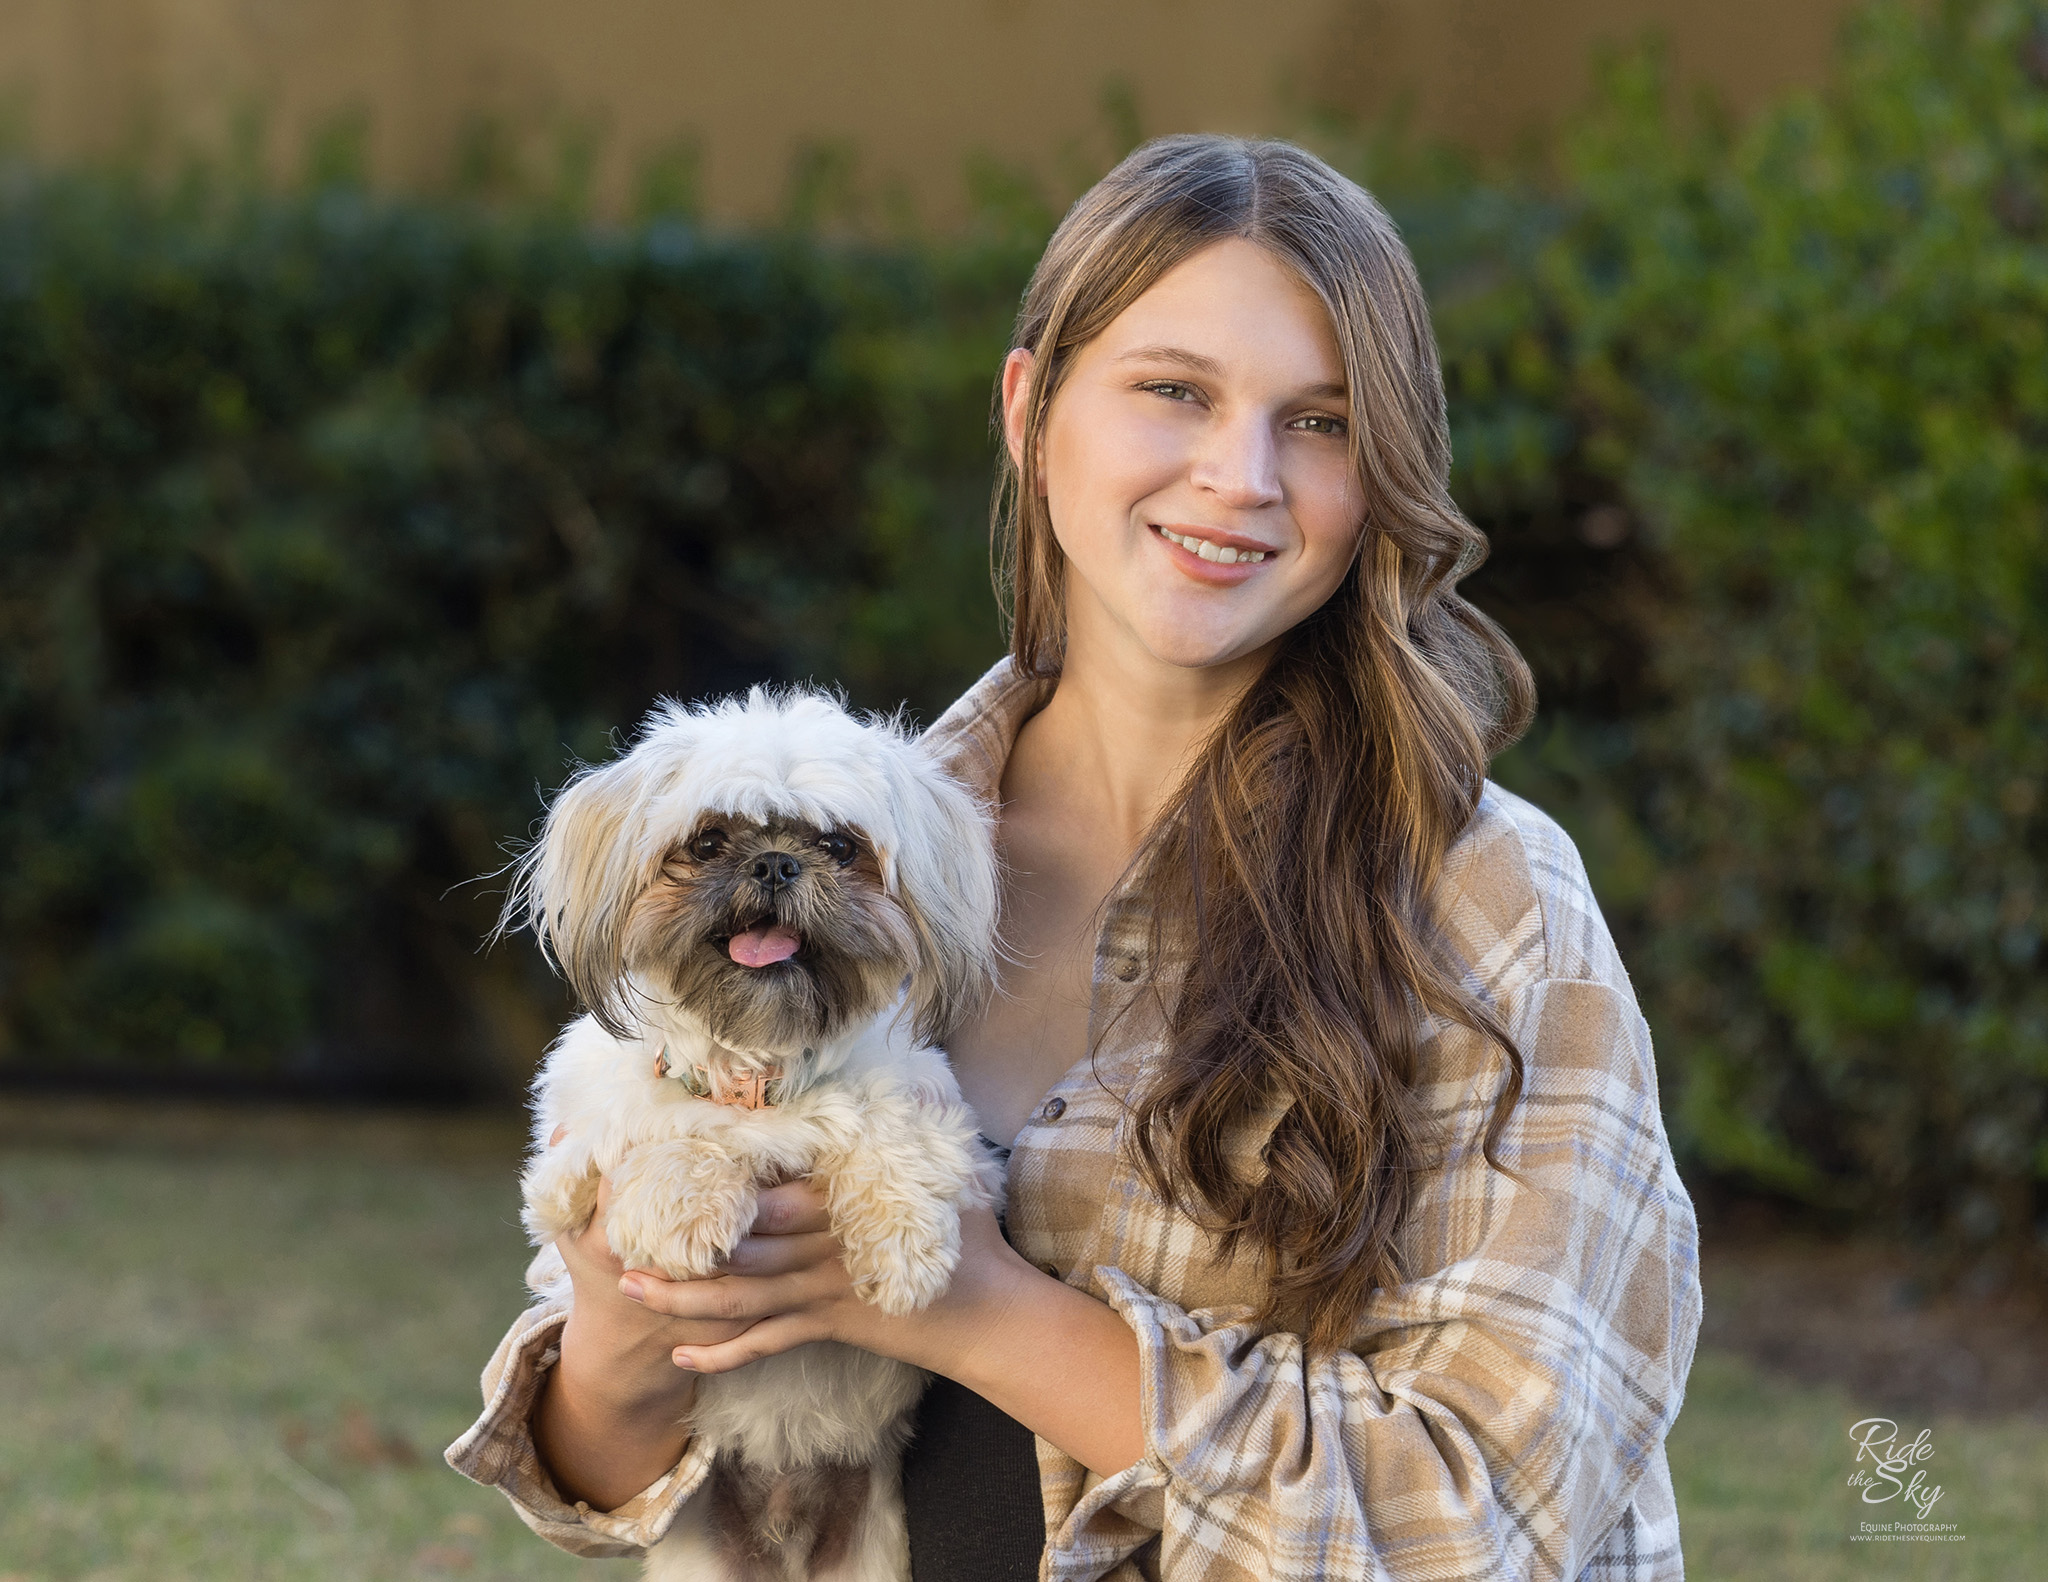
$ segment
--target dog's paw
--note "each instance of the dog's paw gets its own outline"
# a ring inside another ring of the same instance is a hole
[[[649,1268],[673,1279],[700,1278],[713,1272],[719,1261],[747,1234],[755,1216],[757,1194],[751,1170],[739,1162],[695,1144],[646,1144],[629,1151],[610,1174],[612,1190],[605,1221],[609,1244],[628,1267]]]
[[[543,1247],[586,1226],[596,1206],[600,1177],[593,1163],[550,1154],[535,1160],[522,1177],[522,1221],[532,1243]]]
[[[842,1260],[858,1297],[891,1316],[900,1316],[923,1309],[947,1290],[958,1263],[960,1244],[958,1214],[949,1203],[931,1199],[906,1204],[882,1205],[862,1203],[841,1204],[833,1225],[842,1249]]]
[[[542,1246],[528,1265],[524,1278],[529,1291],[544,1301],[566,1301],[573,1293],[573,1284],[564,1260],[556,1245],[551,1242]]]
[[[869,1270],[853,1277],[854,1291],[863,1300],[889,1316],[899,1317],[921,1310],[942,1295],[949,1286],[956,1260],[942,1262],[917,1256],[888,1267]]]

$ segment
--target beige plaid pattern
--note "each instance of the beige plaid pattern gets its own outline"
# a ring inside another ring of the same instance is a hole
[[[1551,1578],[1662,1582],[1684,1574],[1664,1439],[1679,1409],[1700,1318],[1695,1219],[1663,1132],[1648,1034],[1574,848],[1551,820],[1491,785],[1446,866],[1443,915],[1472,991],[1504,1017],[1526,1059],[1526,1087],[1498,1148],[1525,1188],[1485,1165],[1479,1143],[1508,1070],[1503,1056],[1462,1027],[1428,1024],[1417,1090],[1443,1141],[1403,1233],[1405,1284],[1374,1294],[1346,1351],[1310,1359],[1294,1335],[1260,1335],[1248,1319],[1261,1284],[1256,1260],[1222,1261],[1202,1228],[1145,1188],[1122,1149],[1125,1104],[1162,1052],[1142,875],[1111,896],[1097,943],[1090,1057],[1067,1072],[1018,1136],[1010,1164],[1007,1230],[1025,1257],[1112,1304],[1139,1337],[1146,1456],[1105,1480],[1041,1441],[1038,1447],[1049,1539],[1040,1574],[1049,1582],[1170,1577],[1175,1582]],[[564,1504],[536,1458],[526,1424],[561,1316],[542,1307],[521,1318],[485,1373],[486,1412],[447,1456],[461,1472],[502,1489],[535,1531],[577,1554],[628,1555],[656,1542],[709,1469],[695,1448],[665,1478],[612,1514]],[[961,778],[993,795],[1016,732],[1046,691],[1001,662],[929,732]],[[1255,1153],[1272,1116],[1247,1123],[1238,1146]]]

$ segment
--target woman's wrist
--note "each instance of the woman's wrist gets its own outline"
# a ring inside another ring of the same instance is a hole
[[[1036,1268],[1004,1243],[964,1261],[947,1296],[913,1322],[900,1321],[893,1354],[964,1385],[1104,1477],[1124,1469],[1143,1455],[1137,1341],[1127,1324],[1107,1305]],[[1049,1371],[1044,1363],[1048,1353],[1062,1358],[1061,1367]]]
[[[891,1321],[905,1361],[965,1384],[975,1368],[975,1359],[1021,1303],[1028,1304],[1031,1285],[1049,1283],[1049,1278],[1002,1241],[980,1255],[963,1259],[944,1298],[912,1319]]]
[[[535,1448],[564,1499],[611,1511],[635,1496],[676,1464],[689,1440],[688,1415],[694,1403],[696,1377],[675,1367],[658,1336],[620,1336],[600,1322],[580,1322],[573,1309],[560,1338],[560,1353],[536,1403],[531,1426]]]
[[[572,1310],[560,1337],[560,1357],[554,1370],[589,1407],[626,1422],[661,1419],[673,1423],[686,1414],[694,1401],[696,1376],[674,1366],[670,1341],[651,1325],[635,1325],[632,1332],[620,1333],[620,1326]]]

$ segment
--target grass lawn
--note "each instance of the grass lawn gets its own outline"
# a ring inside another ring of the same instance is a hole
[[[1702,1351],[1695,1365],[1685,1406],[1669,1442],[1689,1577],[1716,1582],[1855,1582],[1895,1578],[2014,1582],[2048,1576],[2048,1423],[2036,1418],[1966,1419],[1879,1408],[1836,1390],[1790,1385],[1727,1353]],[[1921,1465],[1942,1492],[1925,1519],[1961,1533],[1960,1542],[1851,1542],[1861,1524],[1920,1520],[1902,1498],[1866,1505],[1846,1481],[1856,1466],[1848,1428],[1873,1414],[1898,1422],[1903,1445],[1927,1428],[1934,1454]]]
[[[521,1302],[525,1242],[516,1220],[517,1127],[450,1128],[449,1157],[436,1161],[431,1132],[352,1118],[287,1117],[272,1148],[249,1116],[197,1121],[175,1136],[142,1118],[135,1146],[0,1147],[0,1580],[127,1582],[367,1582],[371,1579],[632,1577],[633,1568],[574,1560],[530,1535],[498,1494],[469,1484],[442,1464],[440,1452],[477,1414],[476,1372]]]
[[[0,1582],[220,1582],[632,1576],[630,1567],[572,1560],[527,1534],[500,1499],[447,1471],[438,1453],[476,1414],[475,1373],[520,1302],[524,1244],[516,1223],[516,1126],[493,1123],[71,1106],[0,1101],[0,1541]],[[1838,1392],[1784,1386],[1730,1355],[1703,1353],[1671,1448],[1692,1577],[1715,1579],[2014,1578],[2048,1574],[2048,1423],[1932,1420],[1930,1474],[1946,1491],[1929,1519],[1957,1524],[1963,1543],[1850,1543],[1858,1521],[1910,1514],[1856,1503],[1847,1425],[1870,1412]]]

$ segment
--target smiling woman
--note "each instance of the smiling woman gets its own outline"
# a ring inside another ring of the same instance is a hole
[[[757,1225],[713,1278],[672,1282],[619,1266],[598,1218],[558,1243],[577,1290],[573,1313],[536,1309],[505,1340],[486,1380],[493,1405],[453,1454],[555,1541],[590,1554],[648,1550],[699,1494],[690,1376],[724,1374],[821,1340],[858,1346],[937,1373],[905,1471],[911,1569],[921,1582],[1471,1576],[1659,1582],[1682,1574],[1665,1446],[1699,1325],[1695,1219],[1664,1139],[1646,1030],[1575,851],[1553,822],[1485,781],[1487,762],[1529,715],[1529,675],[1506,638],[1455,591],[1486,545],[1450,499],[1442,382],[1418,281],[1390,220],[1365,192],[1290,145],[1191,136],[1142,147],[1074,207],[1047,249],[1026,296],[997,394],[1007,455],[994,518],[1014,611],[1012,650],[925,738],[997,813],[1003,863],[1001,992],[944,1034],[961,1089],[1008,1158],[1006,1222],[966,1211],[952,1287],[922,1312],[889,1318],[856,1298],[817,1186],[793,1181],[763,1192]]]

